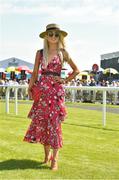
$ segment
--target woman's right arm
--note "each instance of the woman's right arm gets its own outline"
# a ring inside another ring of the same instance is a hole
[[[31,91],[31,89],[33,85],[36,81],[38,77],[39,66],[40,64],[41,58],[41,54],[39,50],[36,52],[35,62],[33,71],[29,84],[28,91],[30,98],[32,98]]]

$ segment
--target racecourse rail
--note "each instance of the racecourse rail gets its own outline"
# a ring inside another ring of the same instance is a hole
[[[83,87],[77,86],[64,86],[65,89],[76,90],[80,90],[95,91],[101,91],[103,92],[103,96],[102,111],[102,122],[103,126],[106,126],[106,97],[107,91],[111,91],[115,92],[119,91],[119,87],[105,87],[89,86],[81,86]],[[28,88],[28,85],[0,85],[0,87],[6,87],[6,99],[5,97],[6,101],[6,113],[9,114],[9,99],[10,89],[13,88],[15,89],[15,113],[17,116],[18,112],[18,97],[17,92],[19,88]]]

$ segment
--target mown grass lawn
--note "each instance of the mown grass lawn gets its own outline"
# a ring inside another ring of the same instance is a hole
[[[115,114],[107,113],[107,124],[106,128],[102,127],[102,112],[89,110],[85,110],[77,108],[67,108],[68,112],[68,117],[62,125],[63,129],[64,145],[60,151],[59,160],[59,170],[56,172],[52,172],[49,165],[42,165],[43,155],[43,149],[42,145],[38,144],[31,144],[23,141],[24,135],[29,125],[30,121],[27,117],[28,112],[30,109],[31,105],[27,104],[19,104],[19,112],[18,116],[14,115],[14,105],[12,102],[10,105],[10,114],[8,115],[5,114],[5,106],[4,102],[0,102],[0,146],[1,144],[0,152],[1,152],[0,156],[1,160],[0,165],[0,177],[2,180],[9,179],[30,179],[71,179],[119,179],[119,114]]]

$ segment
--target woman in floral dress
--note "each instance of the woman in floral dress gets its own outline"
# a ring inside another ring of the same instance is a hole
[[[34,101],[33,105],[28,115],[28,117],[32,119],[31,123],[24,137],[24,141],[35,143],[40,143],[44,145],[44,150],[45,154],[44,163],[48,163],[49,160],[51,160],[51,170],[58,170],[58,156],[59,148],[61,148],[63,144],[62,139],[62,133],[61,124],[64,120],[67,114],[67,112],[64,103],[65,91],[62,85],[72,80],[79,72],[78,68],[70,57],[68,53],[65,49],[64,43],[64,39],[67,35],[67,32],[61,30],[57,24],[48,24],[46,27],[46,31],[42,32],[39,36],[44,39],[44,46],[43,50],[38,50],[36,53],[34,68],[30,81],[28,91],[30,99],[32,96],[32,88],[38,77],[39,66],[41,66],[41,76],[38,82],[39,89],[40,91],[40,95],[38,101]],[[71,67],[73,71],[71,75],[64,79],[61,78],[61,72],[64,61],[68,63]],[[53,151],[51,155],[51,151],[50,153],[51,148]]]

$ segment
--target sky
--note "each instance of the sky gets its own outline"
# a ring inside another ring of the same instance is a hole
[[[13,57],[19,58],[29,62],[34,63],[35,55],[37,50],[43,48],[43,39],[39,38],[39,34],[46,29],[46,25],[50,23],[55,23],[59,24],[61,29],[68,32],[68,36],[65,38],[66,48],[70,55],[73,60],[78,67],[80,71],[88,69],[92,69],[92,64],[98,64],[100,68],[100,63],[101,55],[104,54],[119,51],[119,0],[0,0],[0,60],[2,60]]]

